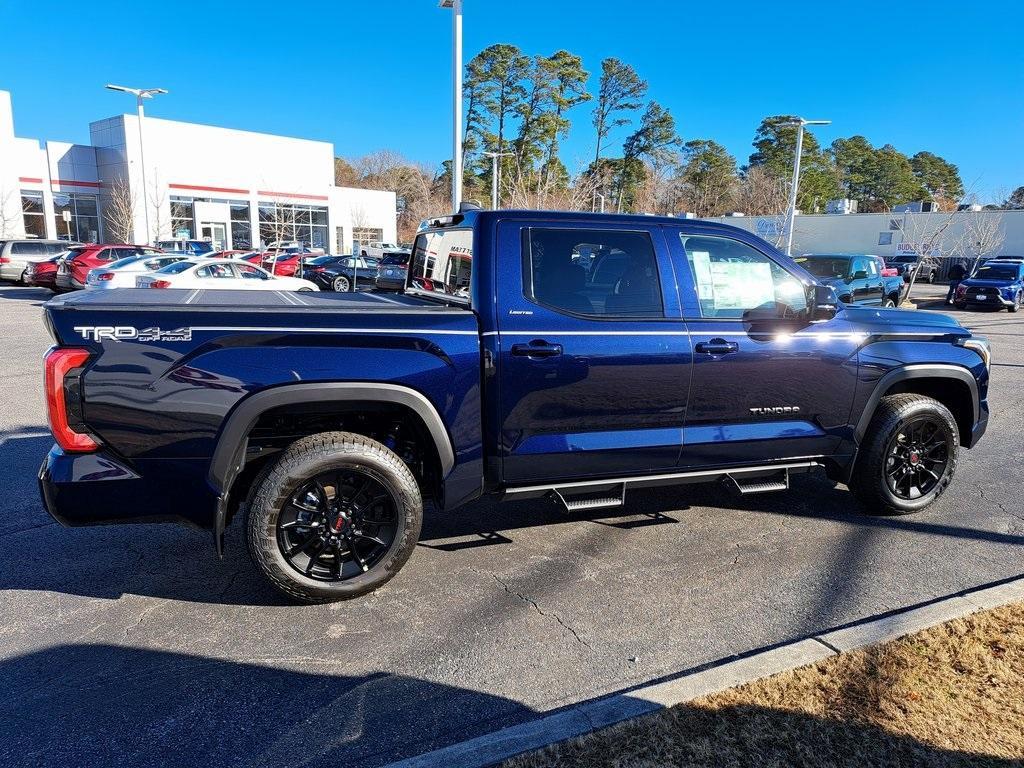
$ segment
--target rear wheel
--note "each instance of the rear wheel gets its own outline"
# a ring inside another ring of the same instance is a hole
[[[350,282],[347,277],[340,275],[335,278],[333,282],[333,290],[337,292],[346,292],[350,290]]]
[[[882,398],[862,442],[850,484],[851,490],[864,505],[869,513],[894,515],[909,514],[926,508],[945,491],[951,481],[956,467],[959,447],[959,433],[954,417],[943,404],[931,398],[914,394],[898,394]]]
[[[249,550],[255,564],[278,590],[301,602],[317,603],[354,598],[372,591],[389,581],[409,558],[418,539],[422,522],[422,501],[417,483],[406,464],[384,445],[360,435],[341,432],[325,432],[300,439],[285,450],[272,468],[261,478],[245,515]]]

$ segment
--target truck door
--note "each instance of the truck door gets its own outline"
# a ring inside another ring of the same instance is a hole
[[[883,281],[876,262],[872,259],[861,257],[852,258],[851,269],[852,273],[850,281],[853,303],[869,305],[881,304],[883,297]]]
[[[726,236],[691,229],[665,227],[680,285],[681,298],[694,358],[681,464],[685,468],[763,463],[772,460],[833,454],[848,420],[856,383],[856,351],[862,339],[840,315],[831,320],[812,324],[807,318],[809,281],[800,273],[791,271],[762,241],[744,235]]]
[[[674,468],[678,460],[688,393],[691,358],[671,264],[661,231],[657,227],[515,221],[499,222],[496,279],[498,350],[496,360],[499,395],[499,449],[503,482],[514,484],[640,473]]]

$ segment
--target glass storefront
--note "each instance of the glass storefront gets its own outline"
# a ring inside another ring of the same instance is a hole
[[[58,239],[84,243],[95,243],[99,241],[99,221],[96,195],[73,193],[54,193],[55,231]],[[63,215],[66,210],[71,216],[70,222],[66,222]]]
[[[46,232],[42,191],[21,190],[21,199],[25,231],[27,237],[46,238]]]
[[[179,196],[170,196],[172,237],[176,239],[181,238],[196,239],[196,227],[194,203],[199,202],[228,204],[230,210],[231,249],[246,250],[252,248],[252,238],[249,202],[229,199]]]
[[[290,204],[259,202],[259,215],[260,239],[268,247],[271,243],[297,241],[311,248],[329,250],[328,208],[324,207],[299,204]]]
[[[252,248],[252,238],[249,206],[248,202],[236,202],[230,203],[230,216],[231,240],[232,248],[236,250],[247,250]]]
[[[193,198],[172,196],[170,200],[171,214],[171,234],[174,239],[182,238],[189,239],[195,239],[195,228]]]

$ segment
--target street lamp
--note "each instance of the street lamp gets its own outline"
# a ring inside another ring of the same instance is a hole
[[[150,243],[150,229],[147,198],[148,190],[146,178],[146,168],[144,156],[143,127],[144,113],[143,100],[151,98],[156,95],[169,93],[168,91],[160,88],[140,89],[110,84],[106,84],[106,88],[111,90],[128,93],[137,97],[137,113],[140,150],[140,159],[143,191],[142,200],[146,230],[146,243]]]
[[[453,85],[453,136],[452,177],[452,201],[453,211],[458,211],[462,195],[463,170],[462,165],[462,6],[462,0],[440,0],[439,7],[453,10],[453,52],[452,63]]]
[[[793,175],[787,214],[786,233],[786,243],[785,254],[791,255],[796,203],[800,170],[804,127],[808,125],[826,125],[831,124],[831,120],[808,120],[798,117],[789,121],[780,123],[778,127],[797,127],[797,138],[795,152]]]
[[[514,156],[513,152],[484,152],[483,155],[492,158],[492,210],[498,209],[498,177],[499,163],[498,158],[506,156]]]

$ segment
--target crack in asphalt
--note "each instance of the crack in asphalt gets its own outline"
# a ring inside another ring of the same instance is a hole
[[[170,600],[164,599],[158,601],[147,607],[140,612],[134,625],[130,626],[124,628],[124,634],[125,638],[129,638],[131,636],[132,632],[138,629],[149,615],[158,608]]]
[[[495,574],[491,573],[492,578],[503,588],[505,592],[527,603],[533,607],[539,615],[548,618],[552,618],[572,635],[578,643],[580,643],[590,650],[593,650],[592,646],[571,626],[562,619],[558,614],[553,612],[549,613],[544,611],[537,602],[528,596],[513,589],[503,581]]]

